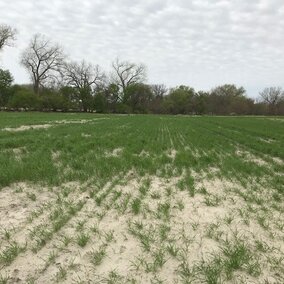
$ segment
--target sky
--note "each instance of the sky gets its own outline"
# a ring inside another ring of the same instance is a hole
[[[269,86],[284,86],[284,0],[278,0],[135,0],[24,0],[0,0],[0,24],[7,24],[18,30],[17,38],[14,47],[7,47],[0,53],[0,67],[11,71],[17,83],[29,83],[28,73],[19,63],[21,54],[35,33],[41,33],[63,47],[67,56],[73,60],[85,60],[93,64],[98,64],[106,71],[111,70],[111,62],[117,58],[137,63],[143,63],[147,66],[148,76],[148,83],[157,83],[172,87],[183,84],[191,86],[198,90],[208,90],[221,84],[230,83],[245,87],[249,97],[255,98],[262,89]]]

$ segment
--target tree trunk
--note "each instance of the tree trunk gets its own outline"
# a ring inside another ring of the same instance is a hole
[[[39,95],[39,82],[37,81],[35,81],[34,86],[34,92],[38,97]]]

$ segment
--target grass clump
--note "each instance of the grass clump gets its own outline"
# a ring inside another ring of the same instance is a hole
[[[132,201],[131,205],[131,209],[134,214],[137,215],[140,213],[141,209],[141,204],[142,202],[140,198],[136,198]]]
[[[83,233],[82,233],[78,235],[76,239],[77,243],[80,247],[85,247],[88,242],[90,238],[90,235]]]
[[[260,265],[257,258],[247,244],[240,238],[237,237],[232,240],[227,240],[222,243],[219,253],[212,254],[208,260],[203,260],[199,263],[192,267],[189,271],[188,275],[190,275],[191,280],[199,281],[201,283],[223,283],[226,281],[231,281],[234,277],[234,272],[239,271],[243,271],[252,276],[256,277],[260,275]]]
[[[159,203],[157,208],[156,217],[159,219],[169,219],[170,215],[170,211],[171,207],[169,202],[167,201],[163,203]]]
[[[97,250],[92,251],[90,255],[91,261],[91,263],[95,266],[97,266],[101,264],[103,260],[106,255],[106,247],[107,246],[103,245]]]
[[[232,241],[226,240],[224,245],[221,250],[225,258],[223,262],[224,269],[228,280],[232,278],[232,273],[236,270],[245,270],[249,274],[253,276],[258,276],[260,273],[260,267],[258,261],[255,257],[248,245],[241,239],[236,238],[236,239]]]
[[[210,207],[214,207],[219,205],[222,199],[220,199],[222,198],[216,195],[212,195],[212,194],[210,195],[206,195],[204,201],[205,205]]]
[[[36,195],[33,193],[27,192],[27,197],[32,201],[36,201]]]
[[[0,284],[8,284],[10,279],[11,278],[7,275],[4,276],[0,274]]]
[[[67,269],[61,266],[60,265],[59,270],[56,274],[55,279],[56,277],[56,282],[63,282],[61,281],[66,280],[67,276]]]
[[[24,252],[26,248],[25,246],[21,246],[16,242],[12,242],[1,252],[0,253],[0,264],[6,266],[10,265],[13,261],[20,253]]]
[[[194,197],[195,195],[195,187],[194,178],[192,176],[188,175],[186,177],[180,180],[177,184],[178,188],[182,191],[186,190],[189,193],[190,197]]]

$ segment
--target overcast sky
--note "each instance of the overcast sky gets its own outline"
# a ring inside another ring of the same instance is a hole
[[[10,69],[14,76],[17,83],[24,83],[30,81],[27,73],[19,64],[19,58],[22,51],[28,44],[33,34],[41,33],[61,44],[68,55],[75,60],[84,59],[100,66],[109,71],[112,60],[117,57],[139,63],[145,63],[148,68],[148,83],[162,83],[168,86],[183,84],[192,86],[196,89],[208,90],[215,86],[225,83],[233,83],[244,86],[247,90],[250,97],[256,97],[259,91],[267,86],[275,85],[284,87],[284,0],[278,0],[142,0],[138,1],[128,0],[10,0],[0,0],[0,23],[9,24],[18,30],[16,45],[12,48],[5,48],[0,55],[0,64],[2,68]]]

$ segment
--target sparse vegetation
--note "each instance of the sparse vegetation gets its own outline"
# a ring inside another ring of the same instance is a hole
[[[208,117],[130,116],[79,114],[8,113],[4,115],[0,113],[0,271],[0,283],[16,282],[18,276],[24,283],[52,283],[56,282],[77,283],[95,282],[100,283],[243,283],[264,283],[268,278],[274,283],[281,283],[284,276],[283,266],[284,254],[282,245],[284,221],[283,207],[284,137],[283,118],[275,120],[265,117]],[[20,162],[15,155],[19,148],[24,149]]]
[[[6,266],[12,263],[17,256],[25,250],[25,247],[23,247],[16,242],[12,242],[0,252],[0,264]]]
[[[90,255],[91,257],[91,263],[95,266],[96,266],[100,265],[106,255],[106,248],[103,244],[103,246],[101,246],[98,250],[92,251]]]
[[[86,246],[87,242],[89,241],[90,237],[88,234],[81,233],[81,234],[77,236],[77,244],[82,247]]]

